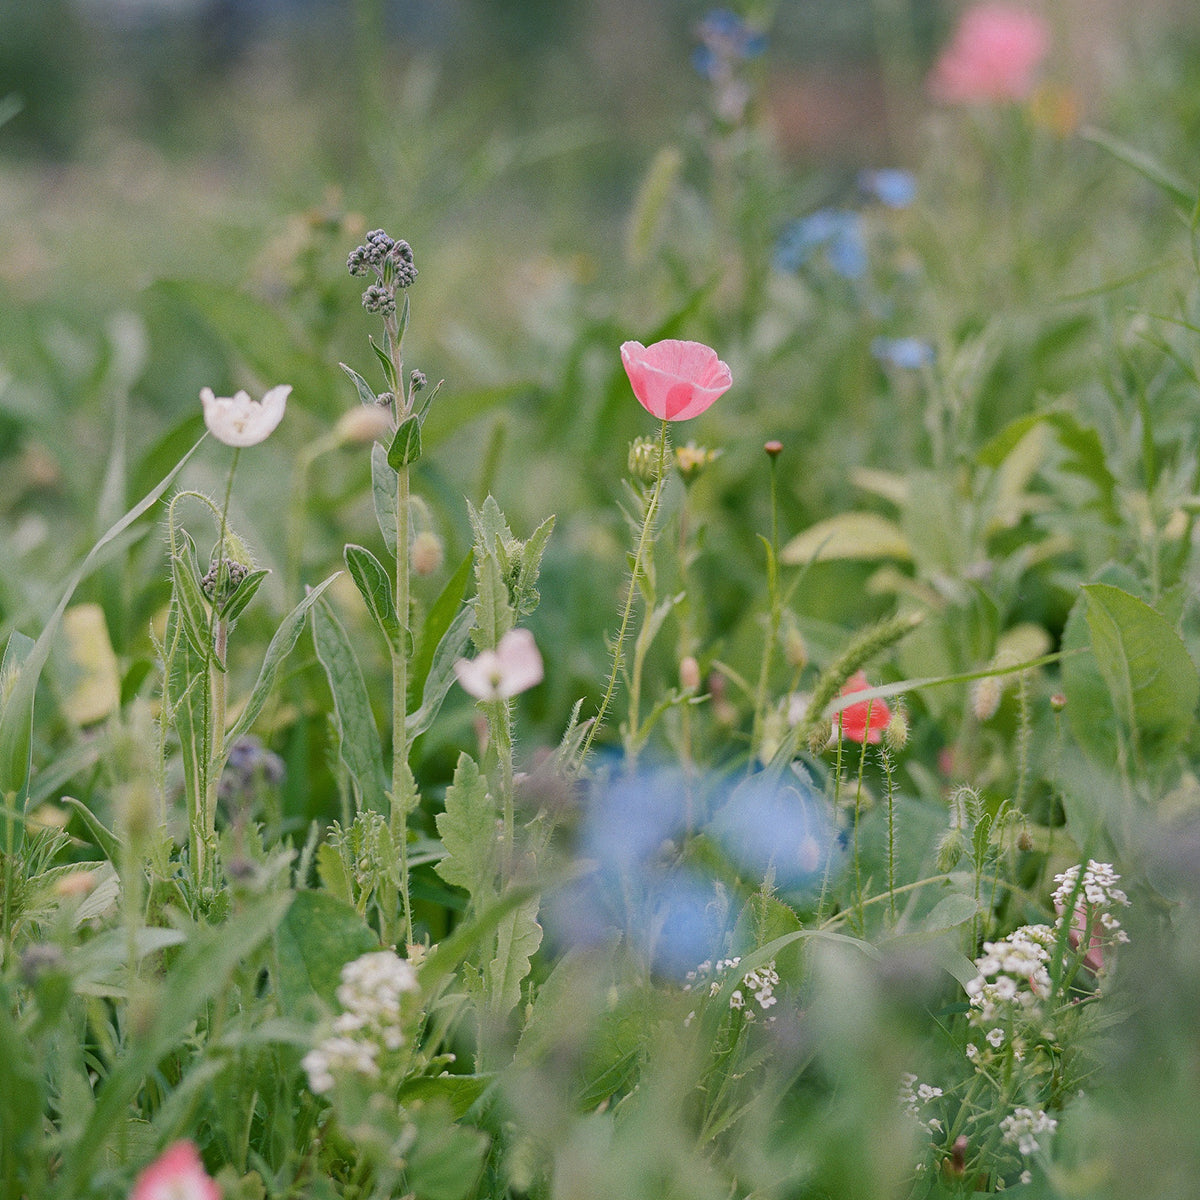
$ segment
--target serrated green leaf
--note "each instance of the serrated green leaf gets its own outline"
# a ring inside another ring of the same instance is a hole
[[[500,922],[497,928],[497,950],[485,973],[485,982],[489,1005],[495,1017],[500,1018],[512,1011],[521,1000],[521,984],[528,975],[532,957],[541,944],[543,931],[537,919],[541,897],[534,896],[517,907]]]
[[[418,460],[421,455],[421,429],[419,417],[412,415],[401,422],[387,452],[388,465],[397,471]]]
[[[452,783],[446,790],[445,810],[436,817],[436,826],[446,851],[445,856],[435,866],[436,873],[449,884],[463,888],[469,894],[476,909],[481,908],[495,896],[494,878],[496,862],[497,826],[496,807],[478,766],[470,756],[464,753],[459,756]]]
[[[403,628],[395,608],[390,577],[385,569],[370,551],[358,545],[351,544],[344,547],[344,557],[347,568],[361,595],[372,617],[394,651],[402,648],[402,639],[407,630]]]
[[[335,574],[310,590],[303,600],[284,618],[270,642],[257,679],[237,721],[226,737],[224,744],[226,750],[250,729],[266,702],[280,665],[294,647],[303,629],[308,612],[335,578]]]
[[[371,456],[372,496],[378,524],[390,555],[394,558],[397,550],[397,472],[388,464],[388,451],[377,441],[372,447]]]
[[[1136,749],[1146,758],[1161,758],[1177,751],[1191,729],[1200,692],[1200,675],[1177,631],[1166,619],[1143,601],[1112,585],[1096,583],[1082,587],[1087,599],[1085,614],[1096,660],[1118,715],[1135,740]]]
[[[334,706],[333,718],[338,737],[338,752],[349,773],[358,800],[358,808],[387,812],[386,786],[381,743],[361,670],[346,632],[327,604],[322,602],[312,606],[310,612],[315,650],[329,684]]]
[[[477,592],[474,607],[474,624],[471,630],[471,637],[478,651],[494,650],[505,633],[515,626],[516,616],[509,602],[509,591],[500,562],[494,553],[486,552],[476,560]]]
[[[324,892],[347,904],[353,904],[353,889],[351,880],[342,857],[337,848],[328,842],[323,842],[317,847],[316,856],[318,874]]]
[[[378,398],[366,380],[352,368],[344,363],[339,363],[340,367],[353,382],[361,403],[366,407],[373,408],[378,405]]]

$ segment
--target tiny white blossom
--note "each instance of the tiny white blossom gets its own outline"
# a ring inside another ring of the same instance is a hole
[[[1012,1114],[1001,1121],[1000,1126],[1004,1143],[1015,1144],[1022,1156],[1028,1156],[1037,1152],[1042,1146],[1035,1135],[1048,1135],[1053,1133],[1057,1127],[1057,1120],[1050,1117],[1042,1110],[1035,1111],[1027,1107],[1021,1106],[1014,1109]]]
[[[232,397],[217,397],[209,387],[201,388],[200,396],[207,428],[221,442],[232,447],[248,447],[263,442],[277,427],[283,418],[287,399],[292,389],[289,385],[281,385],[268,390],[261,402],[252,400],[245,391],[239,391]]]
[[[532,634],[526,629],[512,629],[502,637],[496,649],[483,651],[473,660],[459,659],[454,664],[454,671],[461,686],[476,699],[490,701],[510,698],[539,684],[543,677],[543,662]]]

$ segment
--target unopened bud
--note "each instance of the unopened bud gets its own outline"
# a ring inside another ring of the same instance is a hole
[[[1052,711],[1056,713],[1063,711],[1066,707],[1067,701],[1066,695],[1060,692],[1052,694],[1049,701]]]
[[[946,831],[938,845],[936,859],[936,869],[942,873],[949,872],[959,861],[967,849],[967,838],[964,830],[959,825],[954,825]]]
[[[417,534],[412,543],[410,561],[415,574],[424,577],[434,574],[441,566],[444,558],[444,549],[441,539],[433,532],[426,530]]]
[[[793,625],[787,629],[784,640],[784,651],[785,659],[789,666],[799,672],[807,665],[808,659],[807,645],[801,632]]]
[[[382,436],[391,429],[391,416],[385,407],[366,407],[361,405],[344,413],[335,426],[334,435],[339,445],[358,444],[369,444]]]
[[[691,693],[698,691],[701,683],[701,671],[695,656],[684,656],[679,665],[679,674],[680,686],[683,691]]]
[[[972,709],[977,720],[984,723],[996,714],[1003,692],[1003,684],[998,676],[987,676],[975,681],[972,693]]]
[[[884,742],[890,750],[898,752],[903,749],[907,743],[909,734],[909,729],[906,717],[902,712],[896,711],[892,715],[890,720],[883,733]]]
[[[638,437],[630,446],[628,460],[628,472],[636,479],[647,484],[653,483],[658,478],[658,444],[651,440]]]
[[[764,445],[764,450],[767,455],[773,459],[778,457],[782,453],[783,447],[782,441],[774,440],[769,440]]]

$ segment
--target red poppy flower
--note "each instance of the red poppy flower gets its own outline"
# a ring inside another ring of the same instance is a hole
[[[861,743],[877,744],[891,719],[890,709],[882,697],[853,704],[840,711],[834,719],[840,724],[841,733],[844,738]],[[840,695],[845,696],[861,691],[869,690],[871,686],[864,672],[860,670],[853,675],[842,688]]]
[[[646,346],[633,340],[621,346],[621,358],[636,397],[645,409],[659,419],[673,421],[690,419],[702,413],[732,385],[731,371],[710,347],[698,342],[669,339]]]

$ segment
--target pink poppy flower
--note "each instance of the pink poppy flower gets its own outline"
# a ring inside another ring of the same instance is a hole
[[[1050,38],[1049,27],[1042,17],[1025,9],[1001,3],[982,3],[968,10],[963,16],[951,41],[938,59],[928,80],[928,88],[934,99],[948,103],[1000,102],[1024,100],[1032,93],[1036,69],[1048,50]]]
[[[195,1144],[187,1139],[174,1143],[138,1175],[128,1200],[221,1200],[221,1190],[217,1184],[205,1171]]]
[[[839,712],[835,718],[840,724],[842,736],[847,739],[861,743],[877,744],[880,740],[883,732],[891,721],[891,711],[883,699],[876,698],[850,705]],[[844,696],[870,689],[871,685],[868,681],[864,672],[860,670],[853,675],[842,688],[840,694]]]
[[[732,385],[731,371],[710,347],[698,342],[668,339],[646,347],[634,340],[621,345],[621,359],[637,399],[648,412],[662,420],[676,421],[689,419],[702,413]]]
[[[518,628],[509,631],[502,636],[495,650],[484,650],[473,660],[459,659],[452,665],[459,683],[469,694],[477,699],[492,702],[502,699],[508,699],[540,683],[543,677],[543,661],[530,631]]]

